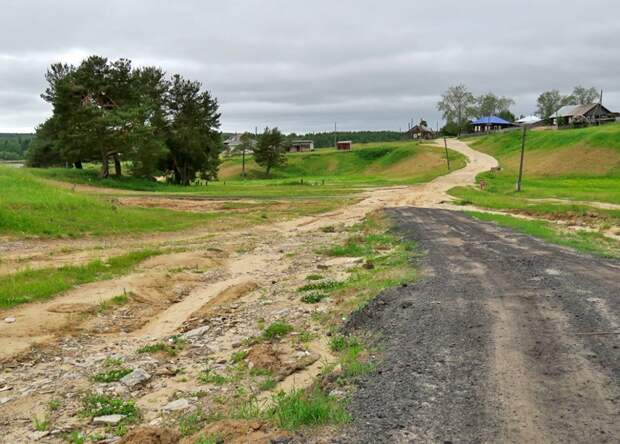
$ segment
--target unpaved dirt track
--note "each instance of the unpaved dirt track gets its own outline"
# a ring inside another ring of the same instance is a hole
[[[620,335],[612,333],[620,331],[620,262],[595,258],[552,245],[492,224],[471,219],[460,213],[435,209],[403,208],[388,211],[403,236],[419,243],[427,254],[422,260],[422,278],[415,284],[386,291],[350,320],[348,329],[378,332],[383,357],[376,373],[363,378],[351,404],[354,422],[345,435],[333,441],[345,443],[409,442],[596,443],[620,443]]]

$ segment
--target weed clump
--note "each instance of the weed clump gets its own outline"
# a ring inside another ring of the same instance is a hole
[[[278,426],[286,430],[296,430],[304,426],[316,426],[330,424],[339,424],[347,422],[350,418],[341,402],[334,398],[329,396],[317,388],[310,390],[298,390],[287,394],[282,392],[274,396],[274,406],[267,412],[267,416],[274,420]]]
[[[128,419],[135,419],[138,415],[138,410],[134,402],[130,400],[126,401],[124,399],[101,394],[91,393],[85,396],[82,402],[83,406],[82,414],[86,416],[93,417],[118,414],[123,415]]]
[[[302,302],[309,304],[315,304],[320,302],[324,299],[329,297],[327,294],[323,293],[315,292],[317,293],[313,293],[307,294],[301,297]]]
[[[287,323],[283,322],[275,322],[270,325],[263,331],[263,335],[264,339],[270,340],[279,339],[285,336],[294,330],[293,326]]]
[[[107,371],[98,373],[92,376],[92,380],[96,382],[103,383],[108,383],[118,381],[122,378],[133,371],[129,368],[118,368]]]

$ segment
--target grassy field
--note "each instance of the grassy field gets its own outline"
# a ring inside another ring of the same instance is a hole
[[[241,156],[225,159],[220,169],[220,179],[203,186],[184,187],[128,177],[100,179],[96,168],[82,170],[60,169],[47,169],[31,170],[38,177],[69,182],[129,190],[171,193],[189,193],[202,196],[225,198],[303,198],[351,195],[369,186],[382,186],[396,184],[412,184],[428,181],[447,172],[444,151],[440,148],[421,145],[416,142],[385,142],[387,143],[355,145],[352,152],[337,152],[332,149],[322,149],[315,152],[288,154],[286,165],[274,169],[270,177],[266,178],[264,171],[253,162],[251,156],[247,157],[247,180],[241,177]],[[465,158],[457,152],[449,151],[453,169],[465,166]]]
[[[25,303],[47,299],[61,292],[81,284],[108,279],[124,274],[131,270],[139,263],[148,258],[161,253],[156,250],[142,250],[110,258],[106,261],[96,260],[84,265],[34,270],[28,270],[0,277],[0,309],[6,309]]]
[[[97,235],[124,233],[137,233],[153,231],[170,231],[190,227],[214,217],[210,214],[185,213],[159,209],[128,208],[120,207],[107,200],[61,189],[43,183],[27,171],[8,167],[0,167],[0,234],[7,234],[80,237],[88,234]]]
[[[520,194],[515,191],[520,149],[520,132],[512,132],[493,135],[467,140],[473,148],[491,154],[499,160],[503,171],[485,173],[479,176],[479,180],[484,180],[487,186],[485,191],[463,187],[452,189],[451,194],[465,202],[488,208],[501,209],[513,209],[534,214],[561,214],[578,215],[588,212],[596,213],[605,218],[619,218],[620,212],[598,209],[587,205],[588,202],[599,202],[620,205],[620,124],[611,124],[606,126],[560,131],[530,131],[527,136],[524,177]],[[562,199],[570,202],[554,202],[553,199]]]

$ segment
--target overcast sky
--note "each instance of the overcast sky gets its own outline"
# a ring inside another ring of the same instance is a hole
[[[2,22],[0,29],[0,132],[30,132],[52,112],[39,96],[45,87],[44,74],[48,65],[57,61],[75,63],[93,53],[113,58],[127,57],[139,65],[152,64],[201,82],[220,100],[223,130],[236,131],[269,125],[296,132],[330,130],[336,120],[340,129],[405,129],[409,119],[425,118],[434,125],[441,117],[435,107],[440,95],[448,86],[463,82],[476,94],[490,91],[516,99],[515,114],[532,114],[539,93],[555,87],[568,94],[574,85],[594,86],[605,91],[605,105],[620,112],[620,1],[616,0],[493,0],[381,0],[172,0],[1,0]]]

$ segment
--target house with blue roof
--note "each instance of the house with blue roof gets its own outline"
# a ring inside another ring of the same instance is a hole
[[[473,127],[474,132],[485,132],[496,131],[508,128],[515,127],[516,125],[501,118],[496,116],[488,116],[486,117],[482,117],[472,121],[471,123]]]

